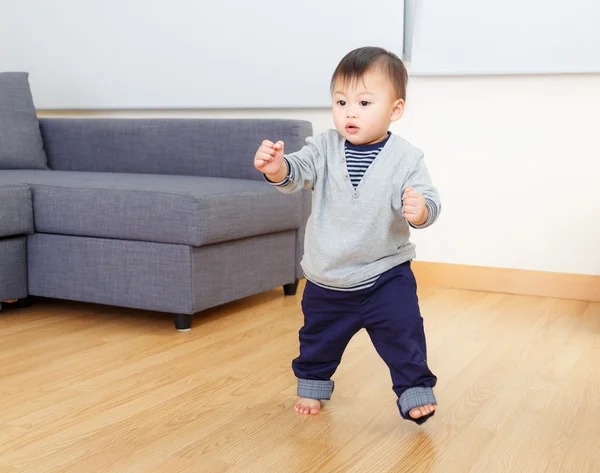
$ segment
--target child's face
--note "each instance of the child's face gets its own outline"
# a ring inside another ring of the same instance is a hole
[[[358,81],[350,81],[336,80],[333,89],[333,117],[337,131],[349,141],[354,144],[373,144],[385,139],[391,122],[398,120],[402,116],[404,109],[404,100],[397,97],[394,88],[387,75],[377,68],[373,68],[365,73]]]

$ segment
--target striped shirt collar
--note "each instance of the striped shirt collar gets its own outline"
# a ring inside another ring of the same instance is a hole
[[[349,150],[356,151],[363,151],[361,152],[379,150],[385,146],[391,135],[391,132],[388,131],[387,136],[384,140],[377,143],[371,144],[353,144],[346,140],[345,143],[345,148]]]

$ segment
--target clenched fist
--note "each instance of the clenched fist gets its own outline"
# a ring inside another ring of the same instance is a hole
[[[281,182],[287,175],[287,167],[284,163],[283,157],[284,155],[284,142],[279,140],[276,144],[268,140],[264,140],[256,153],[254,161],[255,168],[261,172],[267,175],[268,178],[274,182]]]
[[[426,222],[428,216],[428,212],[423,194],[412,189],[409,185],[404,192],[402,198],[404,206],[403,215],[407,221],[415,225],[421,225]]]

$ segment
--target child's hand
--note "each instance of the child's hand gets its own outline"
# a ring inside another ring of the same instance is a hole
[[[428,219],[428,212],[423,194],[412,189],[409,185],[405,190],[402,197],[404,206],[404,218],[409,222],[415,225],[422,225]]]
[[[277,174],[282,167],[284,151],[284,141],[279,141],[275,144],[268,140],[264,140],[256,153],[254,163],[256,169],[265,174],[273,176]]]

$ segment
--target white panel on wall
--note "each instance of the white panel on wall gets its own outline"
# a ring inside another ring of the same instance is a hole
[[[600,72],[600,1],[593,0],[412,0],[416,7],[408,13],[414,13],[413,26],[411,75],[523,74],[582,73]]]
[[[319,107],[330,106],[329,81],[336,64],[349,50],[366,45],[382,46],[401,56],[403,36],[403,2],[395,0],[372,0],[366,4],[364,0],[287,2],[279,0],[231,1],[212,2],[192,0],[106,0],[95,2],[76,0],[0,0],[0,71],[28,71],[36,106],[40,109],[86,109]]]

